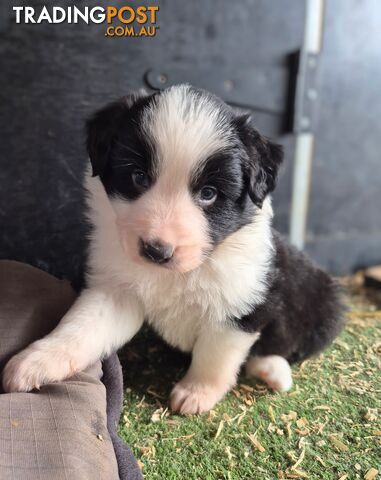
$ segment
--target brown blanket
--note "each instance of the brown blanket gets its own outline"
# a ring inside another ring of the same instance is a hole
[[[142,478],[138,466],[130,450],[117,436],[116,429],[122,402],[122,379],[119,361],[115,354],[103,363],[99,363],[63,382],[43,386],[39,392],[0,394],[0,478],[15,480],[39,479],[44,480],[68,479],[137,480]],[[11,356],[30,343],[51,331],[75,299],[75,294],[70,285],[30,266],[11,261],[0,261],[0,371]]]

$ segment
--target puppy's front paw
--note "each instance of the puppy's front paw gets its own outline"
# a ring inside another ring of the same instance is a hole
[[[170,406],[172,411],[184,414],[199,414],[210,410],[223,396],[225,392],[211,385],[187,381],[183,380],[176,384],[171,393],[170,398]]]
[[[3,387],[6,392],[25,392],[37,389],[45,383],[58,381],[70,375],[75,370],[68,356],[52,349],[40,348],[36,343],[12,357],[6,365],[3,372]]]

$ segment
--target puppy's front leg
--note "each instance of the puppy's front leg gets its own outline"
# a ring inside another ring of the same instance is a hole
[[[83,292],[55,329],[44,338],[33,343],[25,349],[10,359],[4,370],[3,377],[3,384],[4,390],[9,392],[20,391],[29,391],[46,383],[59,381],[87,367],[102,357],[106,356],[132,338],[142,325],[144,318],[142,308],[136,299],[124,291],[112,292],[97,287]]]
[[[236,382],[237,374],[251,347],[258,337],[258,334],[249,334],[226,326],[214,329],[210,327],[202,331],[194,346],[191,365],[185,376],[173,389],[170,396],[170,405],[172,410],[184,414],[191,414],[200,413],[210,410],[230,389]]]

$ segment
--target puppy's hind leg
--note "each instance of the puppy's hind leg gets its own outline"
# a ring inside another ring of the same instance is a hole
[[[265,382],[272,390],[283,392],[290,390],[292,386],[292,374],[290,365],[286,359],[277,355],[270,355],[268,356],[250,356],[247,361],[246,366],[246,372],[248,376],[253,376],[258,378]]]

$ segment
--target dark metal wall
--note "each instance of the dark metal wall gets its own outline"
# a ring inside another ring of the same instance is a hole
[[[312,168],[312,179],[306,250],[322,264],[334,272],[343,273],[371,264],[381,263],[381,31],[381,2],[377,0],[336,0],[326,2],[324,43],[319,69],[319,86],[320,96],[315,153]]]
[[[305,1],[299,0],[192,1],[161,0],[158,18],[160,29],[156,38],[105,38],[100,25],[16,25],[11,7],[2,6],[3,12],[0,23],[0,226],[0,257],[25,261],[78,283],[81,275],[85,244],[82,217],[83,208],[81,178],[86,160],[83,130],[84,119],[95,109],[107,102],[136,88],[154,86],[158,75],[169,83],[187,81],[221,94],[235,105],[253,110],[258,127],[268,134],[279,136],[286,148],[286,163],[275,198],[276,225],[284,234],[288,232],[294,137],[282,134],[290,106],[288,102],[289,84],[288,55],[300,49],[303,38]],[[355,247],[359,253],[356,258],[368,261],[377,257],[375,238],[370,233],[373,229],[380,239],[380,222],[375,212],[365,215],[379,190],[375,174],[380,124],[376,118],[381,112],[374,99],[375,91],[369,91],[369,78],[379,74],[380,62],[372,57],[377,45],[368,42],[369,28],[366,23],[372,20],[374,10],[381,11],[377,1],[336,0],[328,3],[326,43],[321,71],[321,113],[317,139],[319,143],[314,164],[307,249],[318,259],[335,270],[347,270],[355,265],[349,259]],[[349,230],[362,233],[349,242],[346,254],[340,258],[341,244],[336,241],[339,232],[346,234]],[[350,11],[356,3],[364,6],[363,20],[358,24]],[[61,0],[53,3],[60,6],[85,3]],[[374,180],[367,194],[363,193],[370,176]],[[30,0],[21,4],[41,6],[39,0]],[[365,60],[355,52],[355,48],[367,53]],[[121,6],[126,3],[120,0],[112,3]]]

